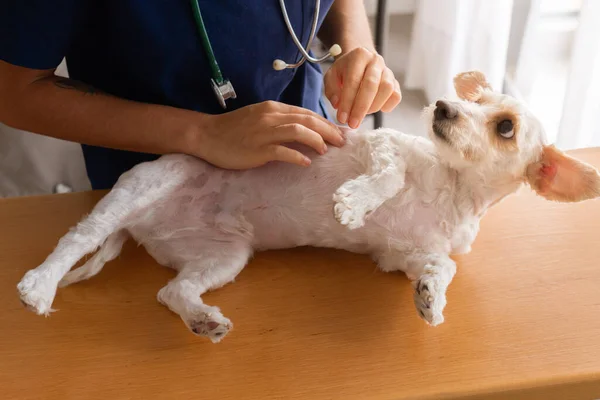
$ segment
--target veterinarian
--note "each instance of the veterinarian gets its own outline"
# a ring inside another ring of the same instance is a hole
[[[88,175],[94,189],[111,188],[122,173],[138,163],[156,158],[158,154],[185,153],[201,158],[219,167],[233,169],[252,168],[273,160],[305,165],[310,163],[307,157],[281,144],[293,142],[303,143],[322,153],[327,151],[326,142],[335,146],[343,146],[343,134],[328,118],[321,95],[323,90],[337,112],[338,121],[355,129],[368,113],[391,110],[402,100],[399,83],[374,48],[363,0],[321,0],[317,25],[318,37],[327,45],[339,44],[343,50],[324,77],[317,63],[306,62],[297,68],[273,69],[273,60],[280,59],[291,64],[302,58],[286,26],[278,0],[201,0],[197,1],[215,58],[222,73],[235,86],[236,98],[227,99],[225,110],[218,102],[210,79],[215,75],[189,0],[54,0],[7,0],[0,3],[0,121],[13,127],[53,137],[82,143]],[[308,40],[317,5],[314,0],[287,0],[285,4],[291,25],[303,46]],[[55,76],[54,71],[66,56],[70,79]]]

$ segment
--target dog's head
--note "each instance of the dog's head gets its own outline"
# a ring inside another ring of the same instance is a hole
[[[493,91],[483,74],[477,71],[471,71],[457,75],[453,81],[459,100],[440,100],[425,109],[425,114],[430,124],[430,136],[435,144],[442,160],[457,170],[468,170],[473,172],[489,185],[526,182],[539,194],[551,200],[564,201],[580,201],[600,196],[600,176],[596,169],[563,153],[554,147],[547,145],[544,132],[541,123],[522,103],[512,97]]]

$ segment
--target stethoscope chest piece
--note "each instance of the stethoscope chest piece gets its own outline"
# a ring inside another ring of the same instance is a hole
[[[231,99],[236,99],[236,93],[231,82],[223,77],[212,48],[205,25],[203,21],[198,0],[190,0],[193,11],[197,29],[205,51],[212,73],[211,85],[219,103],[226,110],[226,100]],[[273,68],[276,70],[283,70],[287,68],[296,68],[302,65],[306,61],[313,63],[320,63],[331,57],[335,57],[341,54],[342,50],[340,46],[336,44],[332,46],[326,54],[316,59],[309,54],[310,47],[315,36],[319,18],[320,0],[315,0],[315,9],[309,38],[306,48],[301,44],[294,31],[288,16],[285,4],[285,0],[279,0],[280,6],[284,19],[286,25],[294,43],[302,55],[301,60],[291,65],[279,59],[273,61]]]
[[[221,84],[219,84],[213,79],[211,79],[212,88],[219,103],[223,109],[226,109],[226,100],[231,99],[236,99],[236,93],[233,86],[229,80],[223,80]]]
[[[190,0],[194,14],[194,17],[200,38],[202,42],[206,55],[208,59],[212,74],[211,85],[219,103],[223,109],[226,109],[226,100],[236,98],[236,93],[231,82],[223,77],[221,71],[214,54],[212,48],[202,17],[198,0]]]

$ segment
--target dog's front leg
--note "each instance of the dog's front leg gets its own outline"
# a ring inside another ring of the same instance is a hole
[[[387,200],[393,197],[404,187],[405,179],[405,161],[396,149],[397,145],[392,137],[383,134],[379,136],[376,130],[367,137],[359,155],[364,161],[366,168],[365,173],[354,179],[348,181],[338,188],[333,197],[335,218],[342,224],[352,229],[360,228],[364,225],[366,216],[375,210]]]
[[[447,255],[422,252],[413,252],[407,253],[395,251],[387,251],[376,258],[380,268],[385,271],[402,270],[412,282],[414,292],[413,296],[415,305],[420,316],[432,326],[438,325],[444,321],[443,312],[446,305],[446,291],[456,272],[456,263]]]

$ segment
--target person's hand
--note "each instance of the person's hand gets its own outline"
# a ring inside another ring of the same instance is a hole
[[[309,146],[322,155],[328,150],[325,141],[339,147],[345,143],[344,135],[336,125],[317,114],[309,110],[272,101],[266,101],[223,114],[205,117],[205,123],[201,124],[197,149],[193,154],[218,167],[229,169],[247,169],[257,167],[272,161],[281,161],[304,166],[310,165],[311,160],[300,152],[285,146],[284,144],[296,142]]]
[[[358,127],[366,115],[379,111],[388,112],[394,109],[400,102],[402,97],[399,83],[395,78],[393,73],[386,65],[381,56],[363,47],[359,47],[337,58],[324,77],[325,91],[326,96],[337,111],[337,118],[340,123],[347,124],[352,128]]]

